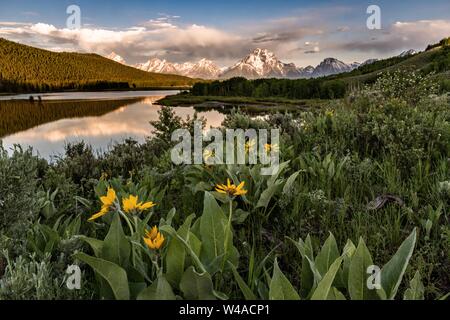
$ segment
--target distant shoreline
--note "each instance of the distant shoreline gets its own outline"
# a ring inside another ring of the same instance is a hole
[[[182,86],[174,87],[168,86],[170,87],[153,87],[131,88],[120,88],[114,89],[92,90],[56,90],[40,92],[0,92],[0,96],[12,96],[22,94],[28,94],[30,95],[43,94],[41,95],[55,93],[78,92],[112,92],[135,91],[157,91],[161,90],[168,91],[173,91],[188,90],[192,88],[191,86]]]

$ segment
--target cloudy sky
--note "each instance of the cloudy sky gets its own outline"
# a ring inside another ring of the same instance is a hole
[[[310,0],[283,1],[245,0],[210,1],[132,0],[122,1],[54,0],[29,1],[19,0],[0,0],[0,36],[14,41],[56,51],[94,52],[105,56],[113,51],[119,54],[129,63],[143,62],[154,56],[177,62],[194,61],[203,58],[211,59],[221,66],[231,65],[257,47],[270,49],[284,62],[294,62],[299,66],[316,65],[326,57],[335,57],[345,62],[362,61],[371,58],[381,58],[396,55],[407,49],[423,50],[427,45],[450,35],[450,0],[368,1],[340,1]],[[369,30],[365,23],[369,16],[366,12],[369,5],[378,5],[381,9],[381,30]],[[69,29],[66,23],[69,16],[65,11],[70,4],[77,4],[81,10],[81,29]]]

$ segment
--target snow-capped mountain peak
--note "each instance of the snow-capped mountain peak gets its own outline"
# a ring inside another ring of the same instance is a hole
[[[256,49],[234,65],[226,70],[220,77],[227,78],[240,76],[252,79],[253,78],[278,77],[293,77],[298,76],[298,70],[294,64],[286,64],[280,61],[273,52],[266,49],[257,48]]]
[[[114,52],[111,52],[111,54],[109,54],[106,58],[110,59],[114,61],[122,64],[126,64],[126,61],[119,55]]]
[[[412,49],[404,51],[399,55],[397,56],[399,57],[405,57],[417,54],[418,52],[416,50]]]
[[[187,76],[195,78],[213,79],[218,77],[221,72],[221,70],[213,61],[203,58],[195,64],[190,66],[190,67],[186,73]]]
[[[141,63],[134,66],[137,68],[149,72],[161,73],[168,74],[176,74],[190,77],[195,78],[199,78],[210,79],[217,78],[221,71],[212,61],[206,59],[202,59],[196,63],[187,62],[183,63],[173,63],[163,59],[156,58],[152,58],[145,63]]]
[[[176,68],[171,63],[164,59],[162,60],[158,58],[153,58],[142,64],[137,64],[135,67],[141,70],[149,72],[172,74],[176,73]]]
[[[352,67],[337,59],[333,58],[325,58],[315,69],[313,75],[313,77],[319,77],[346,72],[352,71]]]

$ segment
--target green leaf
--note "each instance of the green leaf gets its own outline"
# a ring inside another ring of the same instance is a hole
[[[356,251],[356,247],[350,239],[349,238],[343,250],[343,254],[344,258],[343,263],[343,269],[341,273],[341,285],[346,288],[348,287],[349,269],[352,257]]]
[[[288,237],[288,239],[292,241],[297,248],[300,253],[302,257],[301,282],[300,293],[302,297],[308,297],[311,291],[321,278],[317,279],[317,276],[314,275],[314,270],[318,273],[314,263],[314,256],[312,244],[310,235],[308,234],[304,242],[301,238],[298,242]]]
[[[145,281],[143,282],[133,282],[129,281],[130,297],[131,300],[136,300],[140,292],[142,292],[146,287],[147,289],[147,285]]]
[[[257,203],[256,208],[261,208],[259,207],[265,208],[267,207],[270,201],[275,194],[281,187],[283,183],[283,179],[279,179],[272,184],[268,184],[268,187],[262,192],[260,197]]]
[[[298,172],[293,173],[287,180],[283,188],[283,193],[290,193],[293,187],[293,185],[300,172],[301,171],[296,171]]]
[[[184,245],[179,239],[175,237],[170,240],[165,258],[166,266],[166,275],[167,279],[173,286],[178,287],[182,275],[184,271],[186,254]],[[182,238],[189,242],[190,227],[193,219],[196,215],[190,215],[185,221],[182,226],[178,229],[177,234]]]
[[[408,237],[401,245],[395,254],[381,270],[381,284],[386,294],[387,299],[394,299],[396,295],[404,274],[415,247],[416,239],[416,227]]]
[[[269,300],[300,300],[300,297],[292,285],[279,268],[277,261],[275,258],[274,265],[273,275],[270,282],[269,293]]]
[[[343,259],[343,257],[338,257],[331,265],[329,269],[323,277],[322,279],[317,286],[311,298],[311,300],[325,300],[329,297],[330,291],[336,275],[339,269]]]
[[[242,278],[237,271],[235,266],[233,264],[229,263],[229,265],[234,275],[234,277],[246,300],[256,300],[257,298]]]
[[[327,298],[327,300],[346,300],[345,296],[337,289],[334,287],[333,286]]]
[[[332,264],[340,255],[338,247],[334,237],[331,232],[317,256],[315,260],[315,264],[317,268],[322,276],[327,272]]]
[[[168,225],[163,225],[165,226],[161,226],[160,230],[165,232],[172,236],[173,238],[177,238],[185,247],[185,248],[191,257],[191,258],[194,263],[202,272],[206,272],[206,269],[198,257],[198,256],[194,251],[192,247],[170,226]],[[193,235],[192,233],[191,236]]]
[[[200,219],[200,233],[202,245],[201,260],[205,265],[210,265],[219,257],[223,256],[225,252],[225,233],[227,222],[225,215],[213,196],[209,192],[205,192],[203,213]],[[231,234],[228,236],[229,241],[228,247],[231,252],[232,246],[232,233],[230,229]]]
[[[368,279],[367,268],[373,264],[372,259],[370,253],[365,244],[364,240],[361,237],[358,244],[358,246],[350,262],[348,276],[348,289],[350,296],[352,300],[370,300],[377,299],[377,295],[375,290],[370,290],[367,285],[367,277]]]
[[[103,241],[98,239],[88,237],[84,236],[78,236],[78,238],[89,244],[93,251],[96,257],[100,257],[102,251],[103,245]]]
[[[101,258],[115,263],[125,268],[129,265],[129,261],[130,257],[131,247],[130,243],[128,239],[125,235],[122,226],[120,218],[119,213],[115,213],[108,233],[104,241],[102,249]]]
[[[414,278],[410,281],[410,287],[405,291],[404,296],[404,300],[424,300],[424,287],[421,281],[421,277],[419,271],[416,271]]]
[[[74,253],[74,258],[78,259],[86,263],[99,275],[108,283],[114,295],[117,300],[129,300],[130,294],[128,283],[127,275],[124,269],[114,263],[98,258],[93,257],[80,252],[75,254]]]
[[[285,168],[287,168],[290,162],[290,160],[283,162],[279,165],[279,167],[277,171],[274,175],[271,175],[269,179],[267,181],[267,186],[273,185],[278,178],[280,174],[284,171]]]
[[[176,298],[175,294],[173,293],[172,288],[169,283],[163,275],[160,275],[151,285],[139,293],[137,300],[175,300]]]
[[[192,300],[216,300],[214,293],[211,277],[208,272],[198,273],[196,272],[193,266],[190,266],[184,273],[181,280],[180,284],[180,288],[183,293],[185,299]]]

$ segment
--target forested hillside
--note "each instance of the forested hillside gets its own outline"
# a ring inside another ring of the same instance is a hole
[[[0,38],[0,92],[14,92],[47,91],[67,89],[87,90],[92,89],[106,89],[152,87],[164,87],[191,86],[195,80],[181,76],[150,73],[120,64],[96,54],[67,53],[67,52],[57,53],[20,44]]]

